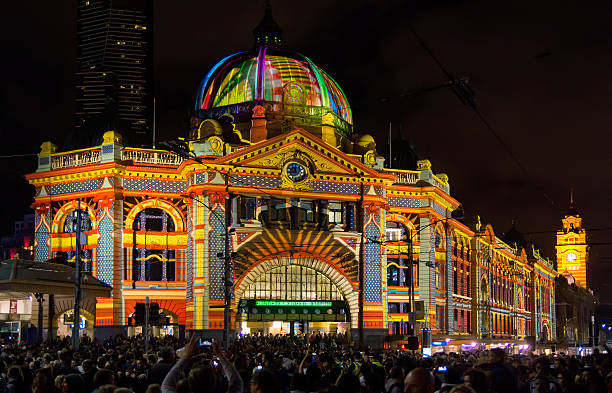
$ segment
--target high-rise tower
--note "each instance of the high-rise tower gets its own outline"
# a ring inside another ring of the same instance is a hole
[[[152,141],[153,55],[153,0],[77,0],[77,63],[76,86],[75,136],[69,143],[75,147],[85,147],[98,143],[103,133],[110,129],[120,130],[129,144],[137,146],[150,146]]]
[[[588,247],[586,239],[586,232],[582,225],[582,219],[574,206],[572,192],[570,207],[562,220],[563,226],[561,230],[557,232],[557,243],[556,247],[557,259],[557,269],[560,273],[567,272],[571,273],[577,280],[580,286],[587,288],[589,284],[587,272],[588,251]]]

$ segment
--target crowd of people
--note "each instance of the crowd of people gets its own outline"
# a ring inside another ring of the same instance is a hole
[[[312,334],[307,336],[247,335],[237,337],[225,352],[215,340],[194,336],[189,340],[181,340],[171,336],[149,339],[147,353],[143,336],[127,338],[118,336],[101,342],[85,338],[76,351],[67,340],[58,340],[36,345],[9,343],[2,344],[0,355],[0,393],[297,393],[323,392],[340,393],[612,393],[612,356],[598,352],[591,356],[577,357],[562,353],[547,355],[509,355],[502,348],[458,353],[443,353],[425,357],[401,350],[372,351],[352,346],[345,335]]]

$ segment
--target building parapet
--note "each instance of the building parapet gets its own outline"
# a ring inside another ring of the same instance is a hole
[[[136,164],[159,165],[178,166],[185,160],[177,154],[162,150],[132,148],[123,148],[121,154],[121,160],[131,160]]]
[[[50,169],[53,170],[68,168],[100,163],[102,156],[100,147],[92,147],[94,148],[89,148],[54,154],[50,156]]]

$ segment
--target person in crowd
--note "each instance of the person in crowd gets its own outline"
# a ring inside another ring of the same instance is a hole
[[[394,366],[389,370],[387,379],[385,385],[385,389],[386,393],[403,393],[404,389],[404,382],[403,384],[404,377],[404,373],[402,368],[398,366]]]
[[[506,352],[500,348],[493,348],[489,354],[489,359],[492,378],[491,389],[497,393],[514,393],[517,391],[518,381],[514,372],[506,363]]]
[[[243,393],[243,383],[238,371],[230,361],[221,353],[218,342],[214,342],[212,354],[216,356],[216,360],[207,359],[209,362],[203,362],[192,367],[189,372],[187,378],[189,387],[192,393],[201,392],[215,392],[218,385],[219,379],[216,368],[218,364],[228,380],[227,393]],[[166,376],[161,386],[162,393],[176,393],[180,375],[187,368],[198,354],[199,338],[197,335],[193,335],[188,343],[181,351],[181,359],[174,365]]]
[[[73,374],[69,374],[64,377],[62,384],[62,393],[84,393],[84,382],[80,374],[74,373]]]
[[[421,367],[412,370],[408,374],[405,379],[404,384],[404,393],[434,393],[435,389],[435,380],[434,376],[431,371]]]
[[[464,385],[465,385],[471,388],[477,393],[488,393],[489,388],[488,385],[488,381],[485,373],[481,370],[472,368],[464,373],[463,379]]]
[[[24,384],[22,369],[17,366],[13,366],[8,369],[7,377],[8,379],[6,386],[6,393],[24,393],[26,392]]]
[[[59,393],[54,384],[52,368],[48,367],[43,367],[36,370],[32,386],[32,393]]]
[[[157,393],[253,393],[257,392],[300,393],[432,393],[437,390],[447,393],[612,393],[612,356],[605,352],[584,356],[557,353],[549,355],[511,354],[512,348],[487,350],[478,348],[464,352],[445,352],[426,357],[396,348],[374,351],[370,348],[352,343],[347,335],[315,332],[306,334],[285,335],[260,333],[235,336],[227,351],[221,351],[217,342],[212,348],[200,347],[197,336],[188,341],[171,336],[148,338],[149,352],[144,352],[144,338],[141,334],[133,337],[115,336],[105,340],[85,339],[76,351],[69,341],[56,339],[42,344],[4,342],[0,354],[0,393]]]

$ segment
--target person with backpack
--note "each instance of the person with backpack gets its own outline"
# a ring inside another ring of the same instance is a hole
[[[404,389],[404,385],[403,381],[404,377],[402,367],[395,366],[390,369],[385,386],[385,393],[403,393]]]

